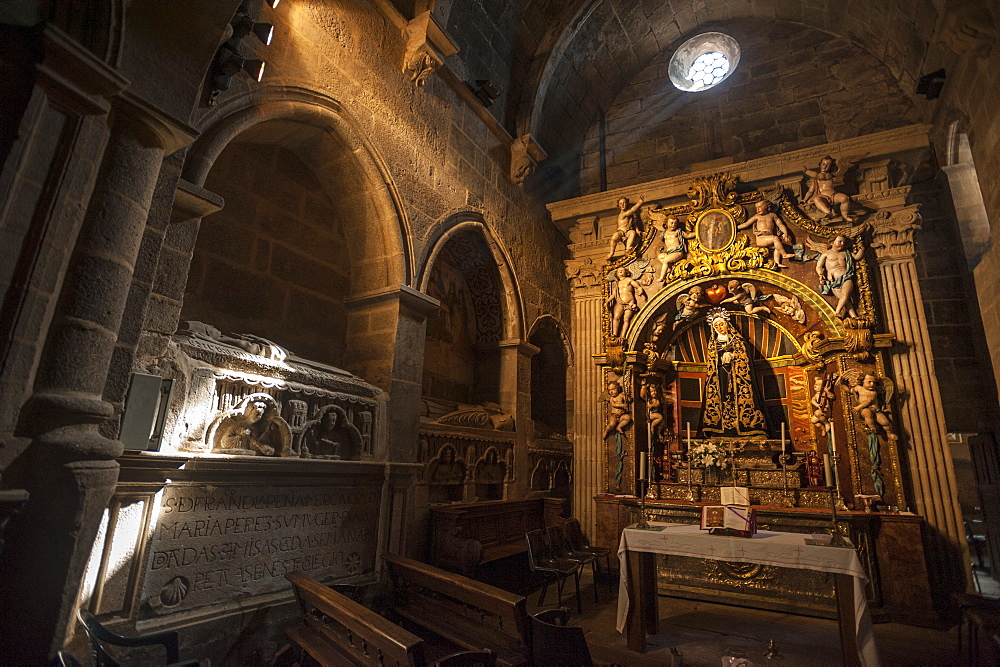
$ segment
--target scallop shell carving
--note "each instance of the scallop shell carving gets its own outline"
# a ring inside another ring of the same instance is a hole
[[[160,593],[160,600],[165,607],[172,607],[178,605],[186,596],[190,588],[190,582],[184,577],[180,576],[176,576],[165,584]]]

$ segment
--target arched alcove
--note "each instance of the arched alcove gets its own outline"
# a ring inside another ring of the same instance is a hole
[[[435,406],[430,412],[441,414],[454,410],[461,404],[500,403],[500,342],[503,338],[507,313],[499,274],[485,238],[474,226],[449,235],[443,242],[425,271],[423,288],[425,292],[442,303],[437,311],[428,317],[424,353],[423,394],[425,401]]]
[[[313,126],[284,120],[273,120],[258,124],[237,135],[220,153],[207,176],[206,187],[226,199],[226,207],[203,220],[194,253],[181,318],[204,321],[224,331],[245,332],[271,339],[298,355],[340,367],[345,365],[347,311],[343,303],[351,294],[358,263],[364,261],[347,221],[356,210],[340,196],[342,182],[332,182],[323,174],[324,166],[344,159],[341,144]]]
[[[536,435],[541,438],[564,437],[567,432],[567,370],[569,362],[563,333],[556,320],[550,317],[543,317],[536,322],[529,336],[528,342],[540,350],[531,359],[531,417],[534,422]]]

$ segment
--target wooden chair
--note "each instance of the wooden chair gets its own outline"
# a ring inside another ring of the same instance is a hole
[[[595,603],[598,603],[596,556],[590,552],[573,550],[568,541],[563,526],[549,526],[546,530],[546,536],[548,540],[552,555],[557,558],[564,558],[576,561],[581,564],[581,569],[588,564],[591,565],[594,582],[594,591]]]
[[[585,638],[583,628],[568,626],[569,610],[564,607],[535,613],[531,618],[533,660],[536,665],[555,666],[567,665],[589,667],[594,664]]]
[[[582,613],[582,604],[580,594],[580,579],[581,565],[578,561],[554,557],[550,550],[543,530],[539,529],[527,533],[526,538],[528,549],[529,566],[533,573],[541,573],[545,578],[545,582],[538,604],[543,605],[548,586],[554,579],[557,585],[557,592],[560,606],[563,587],[567,578],[572,575],[575,581],[578,613]]]
[[[184,666],[199,665],[197,660],[179,662],[179,645],[177,631],[170,631],[130,637],[123,636],[113,632],[104,627],[94,616],[91,612],[85,609],[78,609],[78,616],[87,633],[91,649],[94,664],[100,667],[117,667],[124,664],[119,662],[105,650],[104,644],[132,648],[158,645],[163,646],[166,652],[165,664],[169,665]]]
[[[592,553],[596,559],[604,558],[605,564],[605,573],[608,577],[609,587],[610,591],[614,594],[614,589],[613,572],[610,565],[610,556],[611,550],[605,547],[595,546],[591,546],[583,532],[580,524],[578,520],[574,518],[567,521],[564,525],[564,529],[571,548],[575,551],[586,551]]]

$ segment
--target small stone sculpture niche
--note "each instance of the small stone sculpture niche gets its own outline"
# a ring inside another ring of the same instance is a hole
[[[332,404],[323,407],[318,412],[315,419],[305,425],[300,441],[300,456],[306,458],[337,460],[356,460],[361,457],[362,435],[350,421],[345,412],[340,406]]]
[[[219,413],[209,426],[206,435],[206,441],[211,444],[213,453],[253,456],[259,454],[267,456],[291,456],[291,433],[288,425],[280,415],[278,404],[273,397],[266,393],[258,392],[244,397],[235,408]]]

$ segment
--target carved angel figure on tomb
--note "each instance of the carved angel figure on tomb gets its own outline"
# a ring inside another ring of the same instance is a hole
[[[854,222],[855,218],[850,215],[850,196],[844,193],[836,191],[834,184],[834,176],[838,171],[838,166],[833,157],[827,155],[822,158],[817,169],[803,168],[803,172],[810,180],[808,189],[803,198],[803,203],[812,204],[828,219],[834,217],[833,208],[838,207],[842,218],[846,223]],[[849,164],[841,173],[846,173],[855,160],[843,160]]]
[[[630,402],[622,389],[621,384],[615,380],[610,380],[606,386],[607,390],[603,398],[608,404],[608,422],[602,438],[606,439],[615,432],[623,434],[625,430],[631,423],[632,419],[629,413]]]
[[[855,263],[863,258],[864,246],[860,239],[854,245],[850,238],[843,234],[838,234],[827,247],[811,240],[806,240],[810,248],[820,253],[816,260],[816,272],[820,278],[819,292],[824,295],[833,295],[837,300],[835,315],[842,318],[846,316],[853,318],[858,318],[853,301],[854,280],[856,276]]]
[[[291,432],[286,422],[280,415],[279,406],[273,397],[266,393],[258,392],[244,397],[236,407],[218,414],[206,432],[206,438],[215,453],[246,455],[262,454],[266,456],[273,456],[276,452],[281,456],[286,457],[291,455]]]
[[[614,256],[618,244],[622,242],[626,254],[634,249],[640,240],[639,226],[635,218],[645,198],[640,194],[637,204],[631,205],[628,197],[620,197],[617,202],[618,213],[617,220],[617,229],[613,234],[607,260],[610,261]]]
[[[606,302],[607,307],[612,311],[611,320],[611,335],[615,337],[624,334],[635,312],[639,310],[638,299],[640,295],[644,298],[648,298],[644,287],[632,277],[630,271],[624,267],[620,267],[614,273],[616,279],[611,285],[611,293]]]
[[[719,303],[732,303],[743,308],[746,313],[750,315],[759,314],[770,314],[772,310],[760,304],[764,301],[770,299],[772,295],[764,294],[759,291],[756,286],[748,282],[741,283],[736,279],[728,281],[727,288],[730,295]]]
[[[777,268],[790,268],[782,260],[796,256],[786,251],[785,246],[793,243],[792,237],[785,223],[777,213],[770,210],[771,206],[768,201],[762,200],[755,203],[756,214],[737,227],[737,230],[743,230],[752,226],[755,244],[759,247],[772,249],[773,261]]]
[[[805,311],[796,296],[787,296],[780,294],[772,294],[772,298],[775,304],[775,309],[780,313],[785,314],[801,324],[805,324],[806,318]]]
[[[705,299],[703,287],[698,286],[694,286],[689,289],[687,293],[683,293],[677,297],[676,302],[677,311],[673,327],[675,330],[685,322],[691,319],[701,311],[710,306]]]
[[[687,241],[696,237],[695,232],[685,232],[683,225],[676,216],[667,216],[662,209],[649,208],[648,212],[653,224],[660,233],[663,244],[662,250],[658,253],[657,258],[660,263],[659,281],[663,283],[674,263],[686,257],[688,250]]]
[[[865,423],[869,433],[877,433],[880,427],[885,431],[886,437],[890,440],[897,440],[898,436],[894,432],[889,415],[889,402],[894,392],[894,384],[889,378],[877,376],[867,372],[860,372],[844,379],[855,399],[854,412],[861,416]]]

